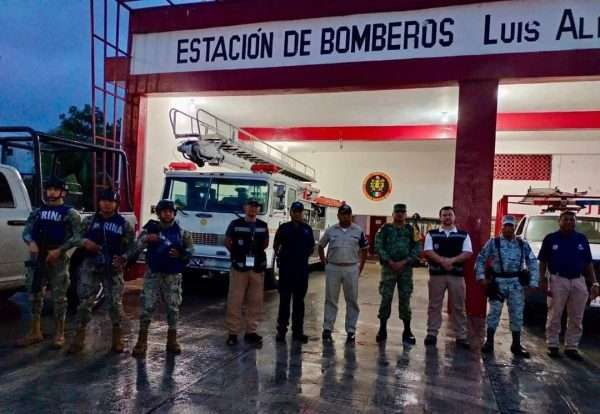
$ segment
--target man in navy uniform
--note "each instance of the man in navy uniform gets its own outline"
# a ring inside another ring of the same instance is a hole
[[[568,211],[561,213],[559,220],[559,230],[546,236],[544,240],[538,257],[540,261],[540,277],[545,278],[547,270],[549,274],[549,279],[546,283],[549,289],[547,326],[546,332],[549,357],[560,358],[559,347],[559,338],[562,316],[566,306],[568,310],[568,318],[565,336],[565,355],[571,359],[579,361],[583,359],[577,350],[582,333],[582,322],[589,294],[584,275],[592,287],[592,299],[599,295],[599,287],[593,267],[590,245],[585,235],[576,231],[576,220],[575,213]]]
[[[308,259],[313,252],[315,242],[312,228],[303,221],[304,207],[301,202],[295,201],[291,206],[290,211],[291,221],[280,225],[274,239],[274,251],[278,259],[279,269],[279,287],[280,299],[276,340],[281,343],[285,342],[290,313],[290,303],[293,298],[292,329],[292,339],[304,343],[308,343],[308,338],[304,333],[303,327],[304,315],[304,298],[307,293],[309,268]]]

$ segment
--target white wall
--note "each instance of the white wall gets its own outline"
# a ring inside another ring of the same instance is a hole
[[[440,206],[452,203],[454,167],[454,149],[449,145],[433,146],[423,143],[421,153],[413,142],[405,151],[396,144],[391,152],[368,152],[357,152],[355,147],[350,151],[332,151],[330,146],[322,145],[327,151],[313,153],[300,151],[289,153],[316,168],[319,189],[323,195],[344,200],[351,204],[357,214],[374,215],[389,215],[393,204],[397,202],[408,203],[410,213],[417,212],[423,216],[436,217]],[[600,135],[582,138],[567,139],[552,132],[520,134],[517,140],[510,134],[501,133],[497,143],[496,154],[553,154],[553,167],[550,181],[522,181],[494,180],[492,216],[496,213],[496,203],[505,194],[525,194],[529,188],[558,187],[564,191],[571,191],[576,187],[581,191],[588,190],[590,194],[600,194]],[[362,182],[366,175],[376,171],[386,172],[393,180],[393,193],[385,200],[377,202],[368,200],[362,193]],[[539,211],[538,207],[511,205],[510,211],[517,213],[535,213]],[[313,144],[317,149],[321,144]]]
[[[600,155],[558,155],[553,157],[552,186],[557,186],[564,191],[573,191],[576,187],[578,191],[588,191],[590,195],[596,195],[600,194]]]
[[[406,202],[410,213],[417,212],[423,216],[436,216],[441,205],[452,204],[452,186],[454,174],[454,151],[448,152],[338,152],[301,153],[291,154],[317,169],[317,187],[321,189],[322,195],[343,200],[352,206],[355,214],[381,215],[386,216],[391,214],[393,203]],[[377,171],[385,172],[392,180],[392,193],[383,201],[372,201],[366,198],[362,192],[362,182],[368,174]]]

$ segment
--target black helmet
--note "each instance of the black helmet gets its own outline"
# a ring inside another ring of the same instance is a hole
[[[109,201],[118,203],[120,202],[120,198],[119,193],[110,189],[104,189],[100,194],[98,198],[98,201]]]
[[[65,181],[55,176],[52,176],[47,179],[45,186],[46,189],[51,188],[55,188],[67,191],[67,187]]]
[[[156,213],[159,214],[162,210],[169,209],[173,211],[176,214],[177,210],[175,203],[171,200],[165,199],[161,199],[158,203],[155,208]]]

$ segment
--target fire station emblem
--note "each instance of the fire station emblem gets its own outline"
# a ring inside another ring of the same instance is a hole
[[[373,201],[380,201],[386,199],[390,194],[392,190],[392,183],[391,179],[387,174],[380,172],[370,173],[364,180],[363,183],[363,192],[365,196],[369,199]]]

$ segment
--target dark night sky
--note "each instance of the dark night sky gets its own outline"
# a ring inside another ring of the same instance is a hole
[[[81,106],[90,102],[90,69],[89,0],[0,0],[0,125],[28,125],[40,130],[48,130],[58,125],[58,116],[72,105]]]

